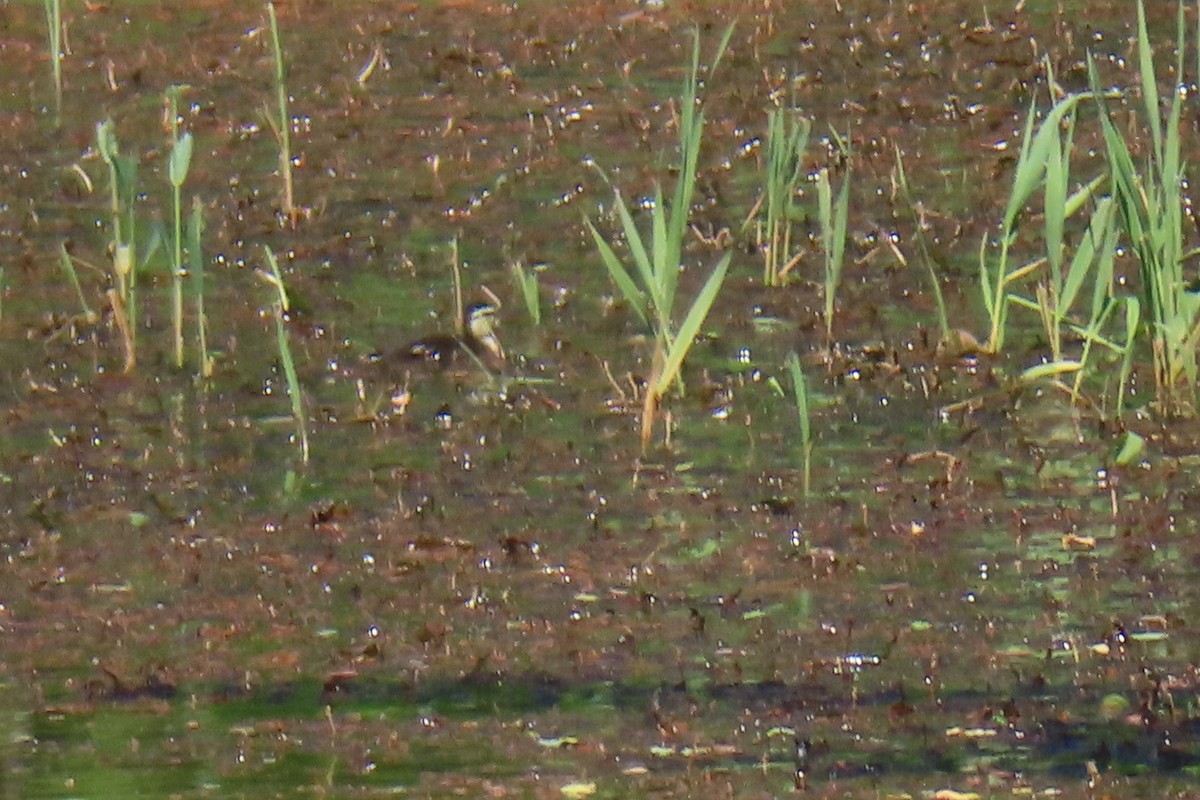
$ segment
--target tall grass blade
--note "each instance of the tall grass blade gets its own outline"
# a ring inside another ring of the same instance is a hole
[[[303,464],[309,461],[309,446],[306,417],[304,410],[300,386],[291,350],[286,324],[286,319],[290,306],[289,300],[279,265],[273,252],[268,246],[264,246],[265,256],[270,269],[270,273],[259,271],[260,276],[275,288],[277,295],[274,303],[277,344],[291,403],[293,420],[296,425],[296,435],[301,451]]]
[[[673,342],[669,347],[662,370],[654,389],[661,398],[679,374],[682,364],[709,312],[719,292],[725,278],[732,254],[727,252],[722,257],[693,302]]]
[[[210,378],[213,372],[213,360],[207,345],[207,331],[208,323],[205,307],[205,281],[204,260],[202,250],[202,240],[204,228],[203,206],[198,198],[194,198],[191,219],[188,229],[188,245],[189,267],[195,300],[197,344],[200,359],[199,370],[201,377]]]
[[[940,283],[924,232],[920,215],[909,187],[903,164],[902,152],[896,145],[897,182],[905,201],[914,229],[919,248],[929,277],[931,289],[934,295],[938,316],[941,343],[950,341],[951,331],[947,310]],[[988,284],[984,281],[985,291]]]
[[[47,27],[48,43],[54,92],[55,126],[60,126],[62,118],[63,91],[62,72],[63,53],[62,42],[63,25],[61,11],[61,0],[44,0],[44,8]]]
[[[286,82],[286,69],[284,55],[280,39],[274,2],[269,2],[267,6],[269,15],[274,62],[274,73],[278,118],[276,130],[280,146],[278,163],[283,183],[282,211],[292,224],[296,223],[297,213],[295,198],[290,136],[291,132],[291,123]]]
[[[538,274],[536,269],[526,268],[521,262],[514,262],[512,266],[513,272],[524,302],[525,307],[531,322],[536,327],[540,326],[542,318]]]
[[[91,323],[97,321],[99,317],[90,307],[83,292],[73,261],[67,249],[65,244],[60,244],[60,263],[70,283],[75,291],[84,319]]]
[[[821,169],[818,178],[819,221],[822,233],[822,243],[825,254],[824,291],[826,334],[826,343],[833,343],[832,331],[837,288],[839,284],[844,257],[847,224],[850,171],[845,174],[835,203],[833,198],[828,169]]]
[[[811,458],[813,446],[810,417],[808,389],[806,380],[797,354],[793,351],[788,354],[785,363],[792,379],[793,395],[798,416],[801,433],[801,442],[803,457],[803,489],[805,496],[809,496],[811,489]]]
[[[651,327],[650,319],[647,313],[645,296],[639,288],[609,244],[596,229],[590,219],[585,218],[585,222],[601,255],[602,260],[609,272],[610,276],[624,297],[627,304],[631,306],[637,314],[644,325]]]

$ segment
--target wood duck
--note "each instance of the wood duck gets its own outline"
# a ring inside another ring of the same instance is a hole
[[[440,333],[420,338],[403,347],[399,354],[406,360],[421,361],[442,367],[448,367],[473,356],[489,368],[496,368],[505,361],[505,352],[496,334],[495,307],[487,302],[470,305],[464,312],[462,335]]]

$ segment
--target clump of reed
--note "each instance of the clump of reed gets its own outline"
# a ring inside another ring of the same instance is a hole
[[[1184,89],[1174,87],[1164,121],[1154,62],[1147,28],[1144,2],[1137,0],[1137,34],[1138,74],[1144,117],[1149,130],[1150,145],[1145,167],[1137,168],[1128,141],[1113,120],[1109,106],[1103,102],[1096,63],[1089,58],[1089,77],[1098,105],[1112,183],[1113,198],[1119,211],[1120,224],[1139,263],[1140,297],[1129,299],[1128,319],[1137,323],[1149,343],[1158,403],[1172,413],[1195,413],[1198,346],[1200,342],[1200,295],[1184,273],[1184,263],[1200,251],[1184,252],[1185,167],[1181,155],[1181,119]],[[1186,52],[1188,48],[1183,5],[1178,3],[1173,79],[1178,85],[1184,81]],[[1200,74],[1200,27],[1197,31],[1197,69]]]
[[[1076,401],[1097,347],[1113,353],[1119,365],[1116,416],[1123,414],[1126,389],[1132,377],[1135,351],[1143,346],[1150,352],[1158,405],[1169,413],[1195,413],[1198,347],[1200,343],[1200,295],[1184,273],[1184,264],[1200,250],[1185,251],[1185,172],[1181,152],[1182,89],[1173,90],[1165,109],[1160,97],[1142,0],[1137,5],[1138,82],[1149,143],[1144,166],[1140,166],[1107,101],[1118,95],[1101,87],[1097,64],[1089,58],[1090,91],[1067,95],[1057,102],[1038,124],[1034,105],[1027,117],[1012,188],[1002,221],[996,257],[990,258],[986,236],[980,247],[980,289],[989,322],[986,350],[998,354],[1004,347],[1008,305],[1031,309],[1038,315],[1048,343],[1047,359],[1021,373],[1024,380],[1058,379],[1073,372],[1073,384],[1064,387]],[[1077,115],[1087,100],[1096,107],[1107,156],[1105,171],[1071,192],[1071,159]],[[1014,266],[1011,249],[1017,241],[1023,212],[1040,188],[1042,196],[1044,254]],[[1123,238],[1139,263],[1137,295],[1119,295],[1114,276],[1114,258]],[[1175,81],[1183,81],[1188,44],[1182,4],[1178,5],[1174,71]],[[1037,277],[1032,296],[1012,290],[1018,282]],[[1069,219],[1090,208],[1087,221],[1069,226]],[[1068,246],[1068,227],[1082,230],[1072,248]]]
[[[111,287],[107,293],[114,321],[121,334],[125,352],[124,370],[130,373],[136,366],[143,301],[139,284],[139,273],[150,264],[160,246],[166,249],[166,268],[170,275],[171,339],[172,364],[182,369],[185,359],[185,284],[189,282],[195,301],[194,307],[198,356],[198,373],[204,378],[212,375],[214,363],[208,346],[202,242],[204,225],[202,202],[194,197],[190,214],[185,221],[183,190],[190,168],[194,147],[192,134],[180,131],[178,111],[179,99],[186,86],[171,86],[166,92],[165,105],[168,139],[166,175],[170,190],[168,224],[153,223],[146,241],[139,248],[138,217],[135,206],[138,190],[138,156],[121,152],[113,121],[109,119],[96,127],[97,148],[109,172],[109,208],[110,220],[108,249],[111,254]]]
[[[764,260],[763,281],[766,286],[780,286],[800,258],[792,250],[792,235],[797,209],[796,198],[803,175],[803,157],[811,130],[811,122],[795,113],[780,109],[773,109],[768,116],[768,123],[763,191],[756,209],[759,217],[757,227],[758,246]]]
[[[696,179],[705,118],[699,102],[700,36],[697,30],[679,107],[680,162],[670,205],[666,205],[661,185],[656,185],[650,215],[650,235],[644,237],[619,191],[614,189],[614,203],[629,250],[632,269],[628,268],[589,219],[584,219],[610,275],[631,308],[652,333],[654,342],[652,369],[643,400],[641,436],[644,447],[651,438],[655,416],[665,394],[675,384],[682,391],[681,369],[684,361],[724,281],[732,253],[725,252],[689,305],[678,328],[675,322],[678,279],[683,266],[682,253]],[[708,72],[716,71],[734,30],[731,24],[725,31]]]

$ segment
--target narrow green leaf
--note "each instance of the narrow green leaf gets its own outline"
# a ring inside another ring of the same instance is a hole
[[[635,311],[645,326],[650,327],[650,320],[646,313],[644,296],[628,273],[611,247],[596,229],[589,219],[585,218],[585,222],[601,255],[603,262],[608,270],[610,275],[627,302]]]
[[[665,362],[654,391],[661,396],[675,379],[681,368],[683,361],[718,294],[725,277],[730,261],[732,253],[726,252],[707,280],[691,306],[668,352]]]

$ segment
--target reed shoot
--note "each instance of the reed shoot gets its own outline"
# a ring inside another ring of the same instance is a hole
[[[679,274],[682,268],[682,249],[688,230],[688,217],[695,184],[704,123],[704,113],[698,102],[700,39],[698,30],[695,35],[690,69],[687,74],[679,106],[680,164],[670,206],[666,206],[661,186],[656,186],[651,215],[649,239],[644,238],[619,191],[614,189],[615,205],[630,252],[633,270],[628,269],[589,219],[585,221],[611,277],[639,318],[650,330],[656,340],[652,371],[643,405],[642,432],[643,447],[648,443],[656,411],[668,388],[675,383],[682,392],[681,368],[684,360],[723,282],[731,256],[729,252],[724,254],[689,307],[683,322],[677,331],[674,325],[675,301]],[[715,71],[733,33],[733,25],[726,29],[709,71]]]

